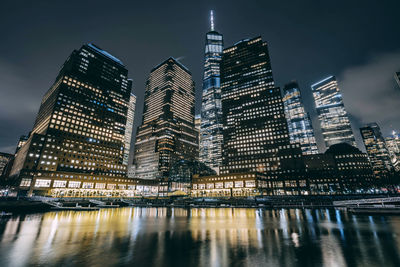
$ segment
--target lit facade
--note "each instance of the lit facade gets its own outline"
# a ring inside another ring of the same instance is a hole
[[[391,158],[391,160],[392,164],[396,171],[400,171],[400,135],[395,132],[394,131],[392,135],[385,138],[386,145]]]
[[[128,109],[125,129],[124,144],[124,152],[123,163],[128,166],[130,152],[131,150],[131,142],[133,130],[133,126],[135,113],[136,103],[136,96],[131,93],[129,100],[129,104]],[[129,80],[129,83],[132,84],[132,80]]]
[[[201,115],[200,142],[200,149],[199,153],[201,161],[218,172],[222,161],[222,145],[223,137],[222,133],[223,129],[222,118],[221,93],[220,80],[220,63],[222,58],[223,44],[223,35],[214,30],[213,14],[211,10],[211,30],[206,35],[206,39],[204,65],[203,85]]]
[[[167,179],[172,165],[177,161],[182,159],[195,160],[198,156],[198,133],[195,128],[194,121],[194,100],[195,102],[194,84],[191,74],[184,66],[173,58],[169,58],[152,70],[146,85],[144,109],[142,125],[139,127],[136,138],[134,162],[135,166],[135,177],[143,179]]]
[[[221,169],[221,174],[226,174],[256,172],[265,174],[274,184],[272,194],[299,194],[305,186],[303,163],[301,159],[301,150],[299,144],[290,144],[287,122],[284,113],[284,107],[280,90],[275,86],[273,78],[267,43],[263,41],[260,36],[255,38],[243,40],[228,48],[224,49],[221,67],[221,85],[223,116],[223,163]]]
[[[74,50],[63,65],[54,83],[44,96],[31,134],[27,142],[18,151],[11,171],[10,176],[21,191],[29,195],[35,194],[54,195],[54,190],[85,190],[94,194],[100,190],[109,190],[126,188],[129,181],[126,177],[127,165],[123,163],[126,146],[124,138],[126,132],[131,86],[127,77],[128,71],[120,60],[93,44],[85,44],[78,50]]]
[[[305,110],[301,97],[301,93],[297,82],[293,81],[285,85],[283,89],[283,98],[285,113],[288,125],[289,134],[291,143],[299,143],[303,154],[305,155],[310,154],[314,154],[318,153],[318,150],[315,138],[314,132],[309,114]]]
[[[393,168],[389,152],[387,148],[385,140],[383,137],[379,127],[376,123],[371,123],[364,127],[360,128],[360,132],[372,167],[376,176],[380,178],[384,177],[389,173],[387,172],[393,169]]]
[[[327,148],[334,144],[335,144],[344,142],[356,147],[354,136],[346,109],[345,109],[342,96],[335,77],[334,76],[330,76],[316,83],[311,86],[315,103],[316,109],[320,123],[322,134]]]

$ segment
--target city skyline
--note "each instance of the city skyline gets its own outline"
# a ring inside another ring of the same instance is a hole
[[[365,122],[378,121],[385,136],[393,130],[400,128],[399,122],[393,120],[396,114],[387,112],[387,116],[382,115],[400,101],[396,94],[397,85],[393,77],[393,62],[397,57],[397,36],[391,34],[395,19],[394,13],[396,2],[376,5],[371,2],[361,7],[349,2],[343,10],[343,2],[327,10],[314,2],[304,6],[291,6],[288,12],[279,17],[271,13],[283,11],[284,5],[274,3],[268,10],[269,18],[253,7],[228,6],[223,4],[204,4],[182,5],[183,10],[195,15],[188,17],[180,13],[168,23],[148,25],[145,32],[134,25],[142,17],[133,15],[126,21],[119,17],[115,21],[99,22],[99,27],[91,24],[86,27],[79,27],[87,18],[77,10],[76,22],[67,26],[58,21],[54,16],[49,15],[47,24],[34,20],[27,28],[33,35],[17,36],[6,29],[9,37],[0,45],[5,52],[0,59],[1,67],[4,71],[2,90],[6,96],[1,103],[2,115],[0,123],[10,130],[0,137],[0,150],[6,152],[14,152],[19,135],[27,134],[32,126],[41,98],[57,71],[54,67],[59,65],[71,49],[86,42],[92,41],[118,57],[122,58],[133,75],[134,92],[138,98],[137,116],[141,117],[145,80],[151,67],[161,60],[174,55],[192,71],[196,84],[196,114],[200,113],[200,105],[204,35],[209,27],[208,15],[211,8],[217,13],[216,22],[219,30],[224,33],[225,42],[228,46],[245,37],[262,36],[270,44],[277,85],[281,87],[286,81],[294,79],[299,81],[307,111],[311,113],[313,125],[316,117],[312,109],[312,99],[309,88],[310,83],[328,75],[336,75],[343,91],[345,103],[355,128],[360,128]],[[363,27],[368,21],[362,19],[355,22],[351,16],[356,9],[360,9],[366,14],[385,14],[376,27],[368,30],[368,43]],[[11,22],[10,14],[16,11],[16,7],[6,2],[8,13],[2,16],[3,22]],[[39,38],[33,33],[41,31],[40,37],[50,31],[56,40],[64,40],[60,44],[48,39]],[[27,103],[18,110],[10,110],[10,106],[18,99]],[[343,14],[335,26],[329,14],[341,11]],[[369,96],[377,94],[380,87],[385,94],[374,104]],[[48,5],[41,10],[35,9],[37,15],[60,6]],[[134,14],[149,10],[149,6],[144,5],[135,7]],[[371,88],[369,73],[374,73],[378,78]],[[27,21],[21,18],[21,23],[14,25],[15,33]],[[248,19],[240,23],[234,19],[239,14]],[[301,44],[294,44],[288,40],[293,38],[301,40]],[[360,99],[356,99],[358,90],[366,91]],[[321,144],[320,130],[316,129],[317,141]],[[32,43],[29,48],[21,46],[22,41]],[[356,133],[357,143],[362,149],[360,135]],[[138,51],[151,51],[145,58]],[[27,67],[32,70],[28,75],[22,75]],[[309,36],[308,40],[298,39],[299,35]],[[325,40],[313,36],[321,32]],[[343,43],[344,39],[353,41],[348,46]],[[171,10],[179,5],[174,3],[166,10]],[[60,29],[54,33],[51,29],[56,26]],[[334,32],[335,36],[326,35],[329,31]],[[389,105],[383,105],[384,101],[389,101]],[[99,30],[87,31],[94,27]],[[77,33],[70,35],[71,29]],[[360,109],[361,104],[367,111]],[[257,8],[263,10],[263,4]],[[311,7],[313,12],[305,10]],[[23,13],[26,9],[17,9]],[[139,120],[135,119],[135,128]],[[300,65],[296,62],[307,62]],[[364,87],[362,82],[369,83]],[[327,20],[319,21],[327,16]],[[182,30],[188,34],[182,35]],[[19,53],[13,53],[17,48]],[[354,31],[359,32],[353,36]]]

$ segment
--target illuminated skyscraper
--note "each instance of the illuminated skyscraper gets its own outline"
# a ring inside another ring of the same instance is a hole
[[[305,110],[301,97],[301,93],[297,82],[293,81],[285,85],[283,91],[283,99],[285,111],[286,118],[288,123],[289,134],[291,143],[299,143],[303,154],[314,154],[318,153],[318,150],[309,114]]]
[[[389,151],[387,148],[385,140],[382,135],[379,126],[375,123],[371,123],[364,127],[360,128],[360,132],[373,170],[376,176],[382,178],[386,176],[389,170],[392,170],[393,166],[391,162]]]
[[[317,111],[325,144],[327,148],[334,144],[335,144],[344,142],[356,147],[354,136],[348,116],[344,106],[342,95],[339,89],[335,76],[330,76],[316,83],[311,86],[315,102],[316,110]]]
[[[135,113],[136,101],[136,96],[131,93],[129,100],[128,113],[127,112],[126,129],[124,139],[124,145],[125,143],[124,151],[124,155],[123,164],[128,165],[130,151],[131,149],[131,142],[133,130],[134,117]],[[133,81],[129,80],[130,88]]]
[[[126,177],[127,167],[124,163],[124,155],[127,148],[124,138],[127,132],[127,117],[132,84],[128,80],[128,71],[121,61],[107,52],[92,44],[85,44],[78,50],[74,50],[63,65],[54,83],[44,96],[32,131],[27,142],[17,152],[10,176],[14,177],[21,190],[26,190],[28,194],[42,194],[56,196],[88,196],[90,190],[97,192],[89,194],[106,195],[116,194],[112,190],[127,188],[127,181]]]
[[[243,40],[228,48],[224,49],[221,67],[221,84],[223,119],[223,163],[221,169],[221,174],[236,173],[259,172],[268,176],[264,187],[274,188],[272,194],[285,194],[306,186],[306,182],[302,177],[301,149],[299,144],[290,145],[287,123],[284,112],[284,107],[280,90],[275,86],[273,78],[267,43],[262,41],[261,36],[256,38]]]
[[[390,155],[392,164],[396,171],[400,171],[400,136],[398,133],[394,132],[389,136],[385,138],[386,145]]]
[[[167,178],[171,167],[174,163],[181,159],[194,160],[198,157],[198,134],[194,125],[194,104],[195,99],[194,84],[191,74],[187,68],[173,58],[169,58],[152,70],[146,85],[144,109],[142,124],[138,129],[135,146],[135,158],[134,163],[136,166],[135,177],[145,179],[154,179]]]
[[[221,92],[220,83],[220,64],[222,56],[223,44],[223,35],[214,30],[214,24],[213,11],[211,11],[211,25],[210,30],[206,35],[203,84],[201,116],[200,143],[200,160],[204,163],[218,172],[222,161],[222,143],[223,139],[222,132],[223,128],[222,121]]]

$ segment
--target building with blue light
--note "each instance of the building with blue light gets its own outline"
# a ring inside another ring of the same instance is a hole
[[[292,81],[284,86],[283,91],[283,99],[285,111],[285,115],[288,123],[288,127],[290,139],[290,143],[299,143],[301,148],[304,155],[310,154],[314,154],[318,153],[318,150],[315,138],[314,132],[309,114],[305,110],[304,106],[302,102],[301,94],[298,83],[296,81]]]
[[[353,146],[357,146],[355,140],[348,115],[344,105],[342,95],[338,86],[335,76],[330,76],[312,85],[311,86],[312,91],[323,137],[324,139],[326,148],[329,148],[331,145],[341,143],[347,143]]]
[[[214,30],[214,24],[213,11],[211,11],[211,29],[206,35],[206,39],[204,65],[203,88],[202,95],[200,138],[200,142],[199,159],[205,164],[218,172],[222,161],[222,147],[223,137],[222,132],[223,128],[222,119],[221,93],[220,82],[220,64],[222,56],[223,46],[223,35]]]

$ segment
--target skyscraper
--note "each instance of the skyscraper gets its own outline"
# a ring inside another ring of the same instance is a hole
[[[131,93],[129,100],[129,104],[128,109],[126,123],[125,130],[126,128],[124,139],[125,146],[123,163],[128,166],[129,159],[129,155],[131,150],[131,142],[133,130],[134,117],[135,113],[136,101],[136,97],[135,95]],[[130,79],[129,82],[130,86],[132,86],[132,82]]]
[[[311,86],[317,112],[321,127],[322,134],[327,148],[334,144],[345,142],[353,146],[356,146],[354,136],[348,116],[347,112],[345,109],[342,96],[335,77],[334,76],[330,76],[312,85]]]
[[[395,73],[394,77],[399,87],[400,87],[400,72],[395,72]]]
[[[318,153],[318,150],[309,114],[305,110],[301,97],[301,93],[297,82],[293,81],[285,85],[283,91],[283,99],[285,111],[286,118],[288,123],[289,134],[291,143],[299,143],[303,154],[314,154]]]
[[[301,187],[305,187],[305,181],[300,174],[302,167],[300,162],[301,152],[299,144],[290,145],[287,123],[284,112],[284,108],[280,89],[275,87],[272,72],[267,43],[262,41],[261,37],[240,41],[231,47],[224,49],[221,67],[221,83],[223,118],[223,166],[221,170],[221,174],[234,173],[259,172],[268,175],[266,183],[274,190],[276,194],[288,193]]]
[[[396,171],[400,171],[400,135],[394,131],[393,131],[392,135],[389,136],[385,138],[386,145],[390,155],[392,164]]]
[[[222,56],[223,44],[223,35],[214,30],[214,24],[213,11],[211,11],[210,22],[210,30],[206,35],[204,66],[201,116],[200,143],[200,160],[204,163],[218,172],[222,161],[222,143],[223,139],[222,132],[223,128],[222,121],[221,92],[220,83],[220,64]]]
[[[167,178],[171,167],[175,162],[181,159],[194,160],[198,157],[198,134],[194,125],[194,104],[195,99],[194,84],[191,74],[187,68],[173,58],[170,58],[165,61],[154,68],[151,72],[146,85],[144,109],[142,124],[138,129],[135,146],[135,158],[134,163],[136,166],[135,177],[145,179],[152,179]]]
[[[74,50],[62,66],[54,83],[44,96],[32,131],[27,142],[19,149],[10,174],[19,186],[21,190],[25,190],[28,194],[50,194],[54,196],[85,196],[90,194],[105,195],[116,194],[112,190],[126,188],[127,181],[126,176],[127,167],[124,163],[124,155],[127,148],[124,138],[127,131],[127,117],[132,84],[127,79],[128,71],[120,60],[93,44],[85,44],[79,50]]]
[[[365,146],[365,147],[374,172],[377,177],[382,178],[387,175],[389,170],[392,170],[393,166],[392,165],[390,156],[389,151],[387,148],[385,140],[382,135],[379,127],[377,123],[371,123],[359,129]]]

